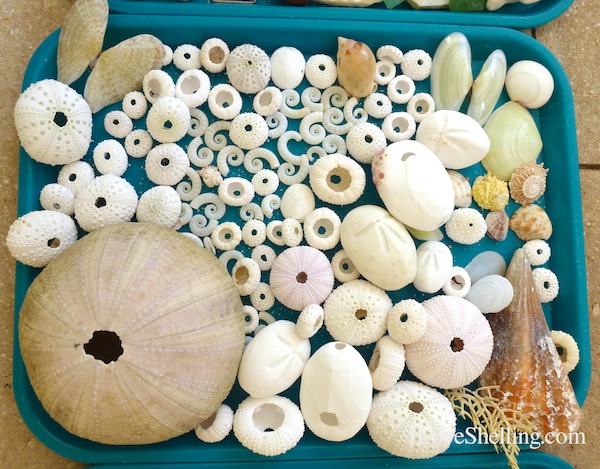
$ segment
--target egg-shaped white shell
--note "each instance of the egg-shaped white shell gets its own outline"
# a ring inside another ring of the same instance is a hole
[[[252,397],[261,398],[272,396],[281,393],[287,389],[299,378],[310,355],[311,349],[309,340],[299,337],[296,331],[296,324],[286,320],[278,320],[264,327],[247,345],[242,356],[238,373],[238,380],[241,387]]]
[[[480,279],[472,285],[469,291],[464,298],[478,307],[482,313],[498,313],[508,306],[512,300],[514,292],[513,287],[509,280],[500,275],[493,274],[484,277]]]
[[[472,284],[474,284],[481,279],[489,275],[493,275],[494,274],[503,276],[506,272],[507,268],[506,262],[502,256],[495,251],[487,250],[489,251],[483,251],[476,255],[465,267],[465,269],[469,275]]]
[[[446,169],[439,158],[426,146],[414,140],[405,140],[390,144],[386,149],[375,157],[372,164],[373,181],[381,198],[390,214],[403,223],[410,227],[425,231],[432,231],[443,225],[450,217],[454,208],[454,192],[451,180]]]
[[[419,125],[416,134],[416,140],[429,148],[442,162],[447,169],[463,169],[477,163],[483,159],[489,150],[490,140],[480,124],[471,117],[461,112],[449,110],[440,110],[427,115]]]
[[[450,277],[453,265],[453,257],[449,248],[443,243],[439,241],[426,241],[417,248],[417,270],[413,285],[419,291],[426,293],[434,293],[440,290]]]
[[[304,77],[306,62],[303,53],[296,48],[288,46],[284,46],[275,50],[271,57],[271,79],[276,86],[281,89],[294,89],[301,83]]]
[[[305,184],[297,183],[299,184],[293,184],[286,189],[281,199],[281,204],[280,209],[284,218],[294,218],[301,222],[315,209],[315,197],[313,192],[309,186]]]
[[[413,281],[417,270],[417,261],[416,248],[413,240],[406,228],[386,210],[381,207],[373,205],[362,205],[349,212],[342,222],[340,236],[341,243],[347,255],[361,275],[375,285],[385,290],[398,290]]]
[[[372,380],[368,366],[361,354],[351,345],[341,342],[331,342],[324,345],[315,352],[306,365],[302,374],[299,396],[301,410],[308,428],[317,436],[328,441],[344,441],[350,439],[362,429],[368,417],[372,400]]]
[[[548,102],[552,95],[554,90],[554,80],[550,71],[543,65],[538,62],[530,60],[522,60],[515,63],[507,70],[505,81],[505,87],[510,99],[517,102],[530,109],[535,109],[539,108]]]

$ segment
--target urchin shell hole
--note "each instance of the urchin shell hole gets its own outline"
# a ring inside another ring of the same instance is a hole
[[[313,229],[316,235],[322,238],[328,238],[334,230],[333,224],[331,220],[324,218],[317,221],[314,225]]]
[[[66,115],[62,112],[61,111],[57,111],[54,115],[53,121],[56,125],[60,127],[64,127],[68,123],[68,119]]]
[[[193,94],[198,91],[201,86],[201,83],[198,77],[193,75],[189,75],[184,78],[181,83],[181,91],[185,94],[189,95]]]
[[[107,205],[107,202],[105,198],[103,197],[99,197],[95,200],[94,204],[97,208],[101,208]]]
[[[459,352],[463,350],[464,348],[464,344],[463,340],[457,337],[456,337],[450,342],[450,346],[453,352]]]
[[[424,410],[424,406],[421,403],[417,402],[411,402],[409,405],[409,410],[410,410],[415,413],[419,413],[423,411]]]
[[[367,318],[368,312],[367,314],[367,310],[363,309],[359,309],[355,311],[355,317],[360,321],[361,321]]]
[[[308,278],[306,272],[302,271],[303,272],[299,272],[296,276],[296,281],[299,283],[303,284],[307,282]]]
[[[212,426],[216,419],[217,415],[217,411],[215,411],[211,416],[202,422],[200,423],[200,427],[205,430],[209,429]]]
[[[409,318],[408,314],[405,312],[401,314],[399,319],[400,319],[401,322],[407,322]]]
[[[329,412],[322,412],[320,415],[321,422],[329,426],[335,426],[339,425],[339,422],[335,413]]]
[[[47,246],[54,249],[59,247],[61,243],[60,239],[58,238],[52,238],[47,241]]]
[[[252,416],[253,423],[258,430],[265,432],[274,431],[281,427],[285,416],[283,411],[279,406],[269,403],[260,405],[256,408]]]
[[[120,338],[115,332],[111,331],[100,330],[94,332],[91,339],[83,346],[85,353],[90,355],[106,364],[116,361],[124,352]]]
[[[235,273],[234,278],[236,285],[245,285],[248,280],[250,276],[249,272],[247,267],[243,266],[242,266],[237,269]]]
[[[346,190],[350,187],[352,182],[352,178],[349,171],[345,168],[338,166],[329,172],[327,180],[327,184],[330,189],[336,192],[342,192]]]
[[[341,350],[345,348],[346,346],[346,344],[341,342],[337,342],[335,345],[335,347],[337,350]]]

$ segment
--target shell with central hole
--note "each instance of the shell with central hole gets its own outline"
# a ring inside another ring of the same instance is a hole
[[[21,308],[19,320],[19,341],[24,362],[32,387],[46,411],[69,432],[86,439],[106,444],[147,444],[166,440],[188,432],[214,413],[229,393],[234,383],[244,344],[244,316],[242,302],[226,269],[216,258],[183,235],[154,223],[117,223],[88,234],[58,256],[38,275],[30,287]]]
[[[371,49],[364,43],[339,36],[338,39],[337,62],[337,77],[340,85],[347,91],[350,96],[357,98],[365,97],[371,93],[376,85],[375,81],[376,71],[376,59]]]
[[[371,407],[373,389],[371,375],[367,364],[361,354],[352,346],[343,342],[329,342],[318,349],[308,361],[302,373],[299,396],[301,410],[308,428],[318,437],[328,441],[345,441],[356,435],[366,423]]]

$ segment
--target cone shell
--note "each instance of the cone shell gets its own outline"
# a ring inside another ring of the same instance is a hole
[[[364,43],[342,37],[338,37],[337,64],[337,75],[339,83],[352,97],[359,98],[367,96],[373,91],[375,85],[376,65],[376,60],[375,56],[369,47]]]
[[[546,181],[548,169],[543,168],[543,164],[528,163],[516,169],[509,182],[509,188],[511,197],[519,204],[524,205],[531,204],[538,200],[544,193],[546,189]]]
[[[518,238],[525,241],[536,239],[549,239],[553,230],[551,221],[545,210],[540,206],[531,204],[523,206],[516,210],[510,219],[509,224],[510,229],[514,231]]]
[[[499,313],[487,317],[494,335],[494,350],[490,361],[480,378],[480,385],[485,386],[496,385],[500,387],[496,394],[498,398],[504,398],[526,415],[543,435],[554,432],[576,432],[583,417],[565,367],[553,343],[540,301],[536,293],[530,264],[522,249],[518,249],[513,255],[506,277],[514,287],[514,297],[509,306]]]

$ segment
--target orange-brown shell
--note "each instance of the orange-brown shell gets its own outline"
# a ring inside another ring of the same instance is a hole
[[[376,65],[376,59],[371,49],[364,43],[342,37],[338,37],[337,63],[338,79],[341,86],[353,97],[360,98],[369,95],[373,90],[375,85]]]
[[[520,207],[516,210],[511,217],[509,223],[509,228],[514,231],[518,238],[522,240],[527,241],[534,239],[548,239],[552,234],[553,229],[551,221],[547,213],[541,206],[531,204]]]
[[[531,204],[538,200],[544,194],[546,187],[546,180],[548,169],[544,169],[543,164],[530,163],[526,163],[515,170],[509,182],[509,188],[511,197],[519,204],[524,205]]]

